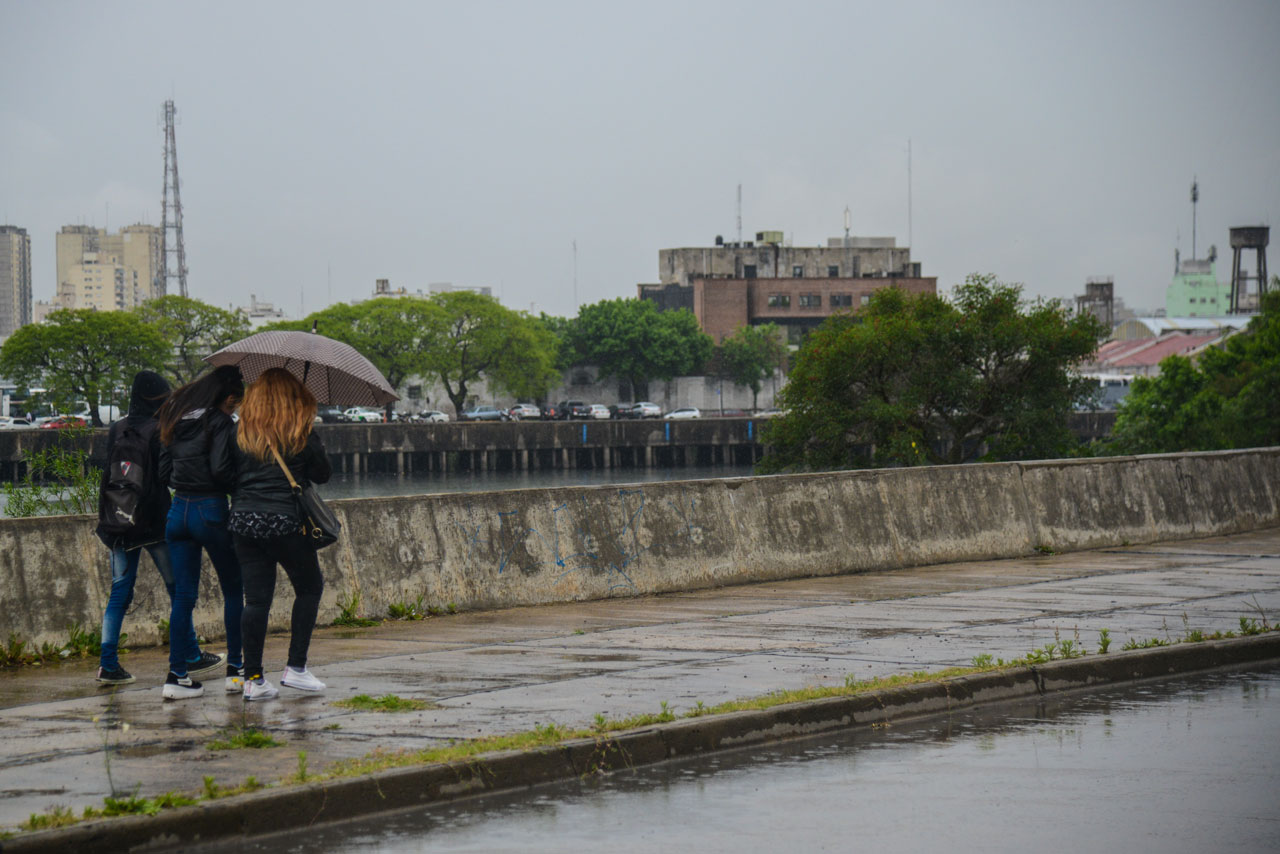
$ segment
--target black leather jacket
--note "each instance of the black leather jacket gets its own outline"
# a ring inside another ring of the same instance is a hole
[[[250,511],[276,513],[299,518],[299,511],[290,485],[274,456],[264,462],[245,453],[233,443],[233,453],[236,471],[236,485],[232,493],[231,512]],[[330,479],[331,467],[322,443],[316,434],[312,431],[302,452],[285,460],[296,482],[304,488],[308,483],[322,484]]]
[[[160,463],[161,482],[165,483],[178,493],[201,495],[229,495],[235,485],[236,471],[232,451],[235,440],[235,424],[230,417],[219,409],[203,410],[199,415],[190,414],[178,422],[171,445],[162,447]]]

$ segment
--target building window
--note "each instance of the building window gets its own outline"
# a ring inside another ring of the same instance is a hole
[[[852,294],[845,293],[843,294],[831,294],[829,298],[829,305],[834,308],[845,307],[852,307]]]
[[[756,265],[744,265],[743,270],[744,278],[749,279],[755,279],[757,275],[757,269]]]
[[[787,325],[786,332],[787,344],[791,346],[800,346],[803,342],[805,335],[805,331],[804,327],[796,325]]]
[[[768,296],[767,305],[770,307],[789,308],[791,303],[791,299],[789,294],[774,293]]]
[[[812,293],[799,295],[799,306],[803,308],[820,308],[822,303],[820,294]]]
[[[839,277],[839,267],[836,265],[829,265],[827,268],[827,274],[829,278],[835,278]]]
[[[408,398],[413,401],[417,401],[421,399],[422,391],[422,385],[410,385],[407,390]]]
[[[792,276],[796,278],[803,277],[804,273],[803,265],[792,265]]]
[[[870,295],[866,294],[862,294],[860,298],[860,305],[865,306],[869,304],[870,299]]]

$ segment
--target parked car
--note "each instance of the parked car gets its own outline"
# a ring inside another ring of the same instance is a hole
[[[776,418],[786,415],[786,411],[775,408],[771,408],[757,412],[754,417],[759,418]]]
[[[662,415],[661,407],[651,402],[643,401],[634,404],[632,408],[632,417],[637,418],[660,418]]]
[[[430,423],[447,423],[450,419],[446,413],[436,410],[426,410],[418,413],[419,420]]]
[[[609,408],[601,404],[592,404],[589,408],[589,417],[596,420],[608,420],[611,416]]]
[[[317,408],[317,418],[323,423],[340,423],[346,420],[342,408],[338,406],[324,405]]]
[[[383,413],[381,410],[368,407],[352,407],[345,410],[342,414],[345,421],[356,423],[381,423],[383,420]]]
[[[585,419],[591,417],[590,405],[581,400],[571,400],[567,401],[561,401],[557,406],[557,417],[562,420],[567,419]]]
[[[556,420],[558,416],[558,410],[556,406],[551,404],[548,404],[541,409],[541,417],[545,420]]]
[[[466,421],[505,421],[509,419],[507,413],[492,406],[479,406],[463,412],[459,420]]]
[[[44,429],[61,429],[81,427],[87,427],[89,422],[85,419],[79,416],[73,415],[64,415],[51,418],[39,426]]]
[[[673,420],[678,420],[697,419],[702,417],[700,410],[694,407],[683,407],[668,412],[663,418]]]
[[[633,417],[632,411],[634,404],[630,403],[619,403],[608,406],[610,414],[610,418],[615,419],[627,419]]]
[[[541,418],[541,412],[537,406],[527,403],[517,403],[508,410],[508,415],[511,420],[535,420]]]
[[[26,429],[32,426],[28,420],[20,417],[0,416],[0,429]]]

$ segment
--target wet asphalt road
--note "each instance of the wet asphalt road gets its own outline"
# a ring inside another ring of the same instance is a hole
[[[138,650],[124,660],[139,682],[113,692],[95,686],[95,661],[0,672],[0,825],[11,826],[56,803],[80,811],[112,792],[199,791],[206,774],[222,785],[236,785],[250,775],[272,782],[294,773],[303,750],[311,770],[377,749],[419,748],[463,738],[521,730],[549,722],[572,727],[589,725],[597,712],[613,718],[658,710],[664,700],[675,710],[788,688],[968,664],[977,653],[1012,658],[1057,639],[1078,641],[1094,652],[1100,629],[1109,629],[1116,649],[1129,638],[1180,637],[1189,630],[1237,629],[1239,617],[1280,616],[1280,528],[1237,536],[1002,561],[965,563],[648,597],[473,613],[360,629],[323,629],[314,639],[310,666],[330,687],[320,696],[285,690],[278,701],[250,705],[220,692],[220,678],[201,699],[164,703],[159,692],[166,666],[165,650]],[[399,715],[346,711],[329,702],[360,693],[430,699],[442,708]],[[285,745],[271,750],[211,751],[205,746],[225,730],[249,724],[265,729]],[[287,638],[273,635],[266,650],[269,668],[281,669]]]
[[[1280,665],[1261,671],[1205,674],[1014,705],[716,754],[535,789],[478,798],[364,820],[201,848],[203,854],[270,852],[300,854],[488,852],[530,854],[606,848],[616,854],[672,849],[743,854],[795,851],[963,851],[1269,851],[1280,847],[1280,743]]]

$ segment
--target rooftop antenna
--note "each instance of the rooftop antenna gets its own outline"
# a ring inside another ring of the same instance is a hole
[[[742,242],[742,186],[740,182],[737,186],[737,241],[740,246]]]
[[[165,123],[164,180],[162,199],[161,256],[155,291],[156,296],[167,294],[169,279],[177,278],[180,296],[188,297],[187,270],[182,225],[182,212],[175,137],[175,122],[176,112],[173,99],[164,102]],[[170,266],[170,255],[174,256],[175,266]],[[173,230],[173,240],[171,245],[169,235]]]
[[[1199,258],[1196,252],[1196,207],[1199,199],[1198,182],[1197,178],[1193,176],[1193,183],[1191,186],[1191,200],[1193,208],[1193,235],[1192,260]]]
[[[851,219],[850,207],[846,206],[843,217],[845,235],[844,240],[844,247],[848,248],[850,239]]]
[[[908,188],[908,248],[914,248],[913,240],[912,221],[912,151],[911,140],[909,137],[907,149],[907,166]]]

